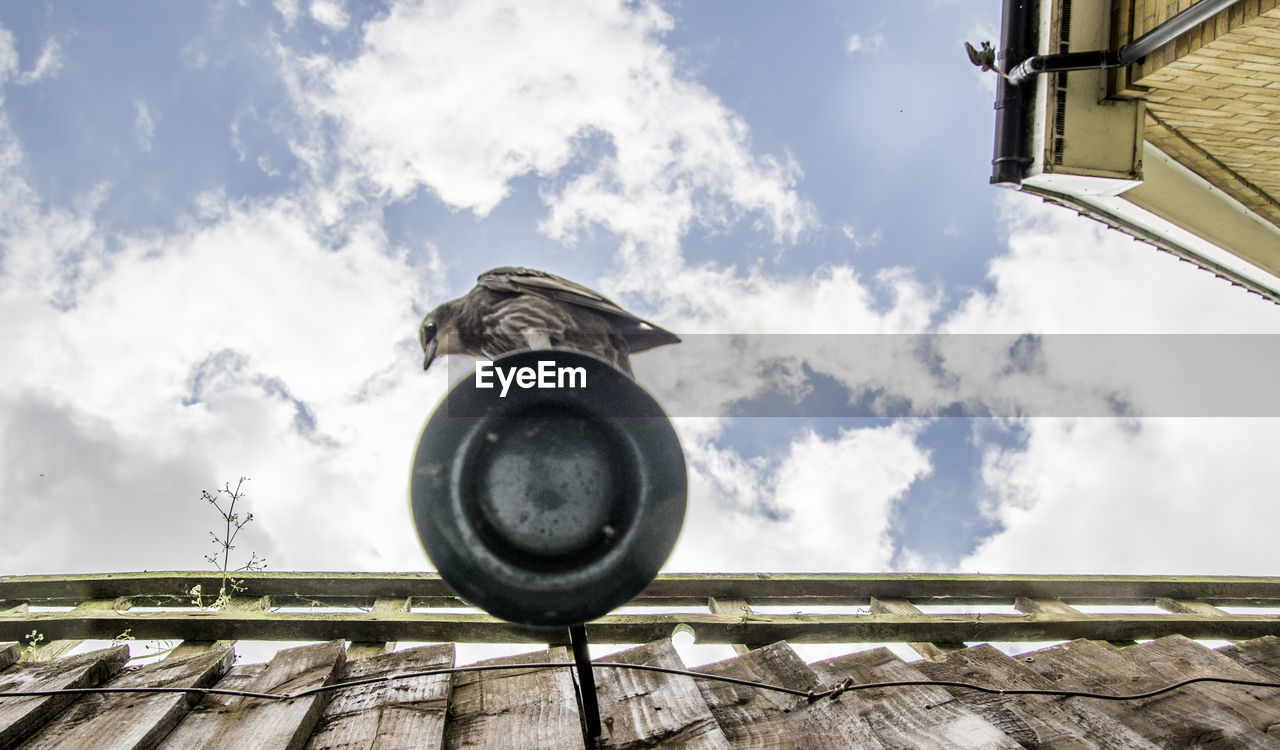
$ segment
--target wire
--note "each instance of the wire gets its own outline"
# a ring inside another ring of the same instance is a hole
[[[1153,697],[1197,683],[1214,683],[1280,689],[1280,682],[1211,676],[1194,677],[1141,693],[1121,695],[1062,689],[1000,688],[959,681],[937,680],[904,680],[857,684],[847,679],[830,689],[818,692],[801,690],[760,682],[687,670],[650,665],[609,662],[592,662],[593,668],[629,669],[678,675],[739,685],[789,694],[803,698],[811,704],[823,698],[837,699],[842,693],[865,690],[910,687],[949,687],[1000,695],[1039,695],[1059,697],[1075,697],[1115,701],[1132,701]],[[289,700],[361,686],[421,677],[473,672],[534,670],[576,667],[575,662],[550,662],[524,665],[475,665],[419,671],[324,685],[292,693],[270,693],[216,688],[180,687],[116,687],[72,688],[0,692],[0,699],[44,696],[125,693],[193,693],[201,695],[224,695],[275,700]]]

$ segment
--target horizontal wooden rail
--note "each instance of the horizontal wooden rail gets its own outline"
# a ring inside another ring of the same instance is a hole
[[[943,604],[978,605],[1011,603],[1017,598],[1062,600],[1075,605],[1153,605],[1157,599],[1197,601],[1216,606],[1280,606],[1280,578],[1256,577],[897,574],[820,574],[680,574],[659,576],[631,604],[659,606],[704,606],[709,598],[746,600],[753,605],[829,605],[868,606],[871,598],[905,600],[918,605]],[[371,606],[378,599],[412,599],[413,606],[464,606],[436,573],[255,572],[236,575],[245,587],[240,597],[270,597],[274,605]],[[130,598],[134,606],[167,606],[191,601],[190,589],[199,584],[204,594],[217,593],[220,578],[202,571],[82,574],[31,576],[0,576],[0,609],[5,601],[68,607],[87,600]]]
[[[587,624],[588,634],[593,643],[643,643],[670,637],[678,627],[691,627],[699,643],[771,643],[782,639],[795,643],[1044,641],[1084,638],[1111,641],[1136,640],[1179,634],[1193,638],[1244,639],[1280,634],[1280,615],[1232,615],[1169,614],[1029,615],[753,615],[745,619],[696,614],[610,615]],[[519,626],[484,615],[359,612],[328,613],[243,611],[239,610],[135,613],[127,611],[90,610],[86,611],[13,613],[0,615],[0,641],[17,641],[35,629],[47,639],[112,639],[127,631],[132,638],[210,641],[229,639],[316,641],[339,639],[366,642],[392,641],[521,642],[562,644],[566,639],[563,629],[549,630]]]
[[[1232,614],[1215,607],[1280,607],[1280,579],[1229,577],[1016,576],[884,574],[717,574],[660,576],[631,604],[654,607],[650,614],[612,614],[587,624],[591,640],[603,643],[645,643],[668,637],[677,629],[691,628],[699,642],[727,644],[897,642],[953,645],[989,641],[1050,641],[1082,638],[1121,642],[1179,634],[1190,637],[1235,640],[1280,634],[1280,615],[1266,613]],[[213,641],[234,639],[322,641],[341,638],[355,642],[422,641],[563,643],[565,632],[524,627],[459,609],[466,606],[434,573],[250,573],[236,577],[242,587],[232,605],[220,610],[198,607],[190,590],[199,585],[206,607],[218,592],[220,580],[203,572],[174,572],[0,577],[0,642],[21,640],[36,630],[47,644],[119,637]],[[1086,614],[1069,605],[1159,605],[1166,613]],[[939,604],[963,604],[976,610],[967,614],[941,614],[916,609]],[[782,604],[802,610],[791,614],[761,614],[758,607]],[[1023,614],[980,612],[997,605],[1014,606]],[[844,613],[803,609],[834,605],[850,608]],[[738,610],[714,606],[727,600],[743,603]],[[700,608],[698,612],[672,612],[671,607]],[[41,611],[49,607],[76,607],[70,611]],[[411,611],[409,607],[441,609],[433,612]]]

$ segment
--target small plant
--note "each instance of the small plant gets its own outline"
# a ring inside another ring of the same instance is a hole
[[[111,640],[111,646],[126,645],[130,648],[130,660],[162,657],[176,650],[176,645],[170,640],[160,641],[158,645],[153,642],[139,644],[131,632],[131,628],[128,628]],[[149,654],[148,649],[153,649]]]
[[[220,574],[219,593],[210,608],[219,609],[226,606],[233,595],[245,590],[242,580],[236,580],[232,574],[239,572],[265,570],[267,563],[265,558],[259,558],[256,553],[251,553],[248,561],[237,567],[231,567],[231,553],[235,548],[234,542],[240,531],[254,519],[253,513],[242,514],[236,511],[236,504],[246,497],[242,486],[250,479],[241,476],[235,489],[230,488],[229,482],[215,492],[203,491],[201,497],[216,509],[225,524],[222,536],[210,530],[211,541],[219,548],[216,553],[204,556],[206,560],[217,568]],[[194,603],[204,608],[201,586],[197,585],[190,590]]]
[[[23,649],[21,659],[30,659],[36,653],[44,639],[44,635],[33,629],[30,634],[24,637],[26,644]]]

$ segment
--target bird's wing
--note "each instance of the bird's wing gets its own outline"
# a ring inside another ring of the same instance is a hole
[[[634,317],[602,295],[584,286],[546,272],[516,267],[494,268],[477,278],[478,285],[495,291],[511,293],[534,294],[616,315]]]
[[[546,272],[516,267],[504,267],[493,269],[479,276],[477,280],[478,286],[498,292],[536,295],[563,303],[584,307],[609,316],[627,342],[629,351],[636,352],[666,344],[677,343],[681,340],[674,334],[650,323],[630,313],[594,290]]]

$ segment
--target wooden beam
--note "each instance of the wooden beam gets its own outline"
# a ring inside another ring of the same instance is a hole
[[[1065,617],[1086,617],[1090,616],[1056,599],[1032,599],[1020,597],[1015,600],[1014,606],[1017,610],[1028,614],[1047,614]],[[1120,647],[1136,644],[1136,640],[1128,639],[1108,639],[1110,644]]]
[[[231,640],[207,641],[181,640],[164,658],[169,661],[176,661],[211,651],[225,649],[234,649],[235,642]]]
[[[746,600],[758,605],[821,604],[867,606],[871,597],[906,600],[915,604],[1006,604],[1019,596],[1035,599],[1059,599],[1076,604],[1150,604],[1157,598],[1195,600],[1217,605],[1280,606],[1280,577],[1100,576],[910,574],[684,574],[659,576],[632,603],[639,605],[702,606],[709,597]],[[248,572],[236,577],[245,587],[242,596],[269,596],[277,606],[371,606],[379,598],[412,598],[414,606],[442,604],[464,605],[435,573]],[[131,597],[135,606],[167,606],[190,603],[190,589],[199,583],[204,591],[217,591],[219,577],[198,571],[31,576],[0,576],[0,600],[28,601],[45,605],[74,605],[86,600]]]
[[[1178,600],[1161,597],[1155,600],[1155,605],[1170,612],[1182,614],[1196,614],[1215,617],[1230,616],[1228,613],[1211,605],[1198,601]]]
[[[1028,641],[1052,641],[1082,638],[1116,641],[1153,638],[1177,633],[1193,638],[1241,639],[1280,634],[1280,615],[1215,615],[1171,614],[1026,615],[986,614],[908,615],[754,615],[748,620],[701,614],[611,615],[586,624],[591,640],[604,643],[645,643],[667,637],[680,625],[691,627],[700,643],[770,643],[781,640],[803,643]],[[562,643],[563,628],[544,629],[517,625],[485,615],[346,612],[341,613],[217,611],[134,613],[107,611],[29,612],[20,617],[0,615],[0,641],[17,639],[34,629],[51,638],[111,638],[128,628],[136,639],[183,638],[200,641],[235,639],[315,641],[337,639],[371,642],[386,641],[536,643]]]
[[[748,603],[741,599],[718,599],[714,597],[708,597],[708,607],[711,614],[725,618],[736,618],[743,623],[755,614]],[[749,652],[753,647],[743,643],[736,643],[731,645],[736,655],[742,655]]]
[[[1067,617],[1083,617],[1087,616],[1074,608],[1056,599],[1034,599],[1027,597],[1017,597],[1014,602],[1015,609],[1026,614],[1049,614]]]
[[[348,646],[346,656],[348,660],[362,659],[383,654],[395,652],[396,641],[357,642],[353,641]],[[395,612],[402,613],[409,611],[409,599],[388,599],[384,598],[376,601],[370,611],[372,613]]]
[[[82,643],[85,637],[74,633],[54,640],[49,640],[50,636],[42,632],[37,628],[32,628],[45,638],[36,648],[25,651],[21,657],[22,661],[33,662],[48,661],[59,658],[71,651]],[[82,602],[74,608],[72,612],[84,612],[113,610],[118,609],[122,611],[128,609],[130,604],[126,601],[101,599]],[[113,639],[123,634],[123,630],[109,637]]]
[[[963,642],[946,642],[942,643],[924,642],[910,642],[906,644],[925,659],[930,660],[942,658],[949,653],[966,647]],[[904,600],[882,600],[873,597],[871,601],[871,613],[876,614],[892,614],[919,615],[923,613],[911,603]]]

